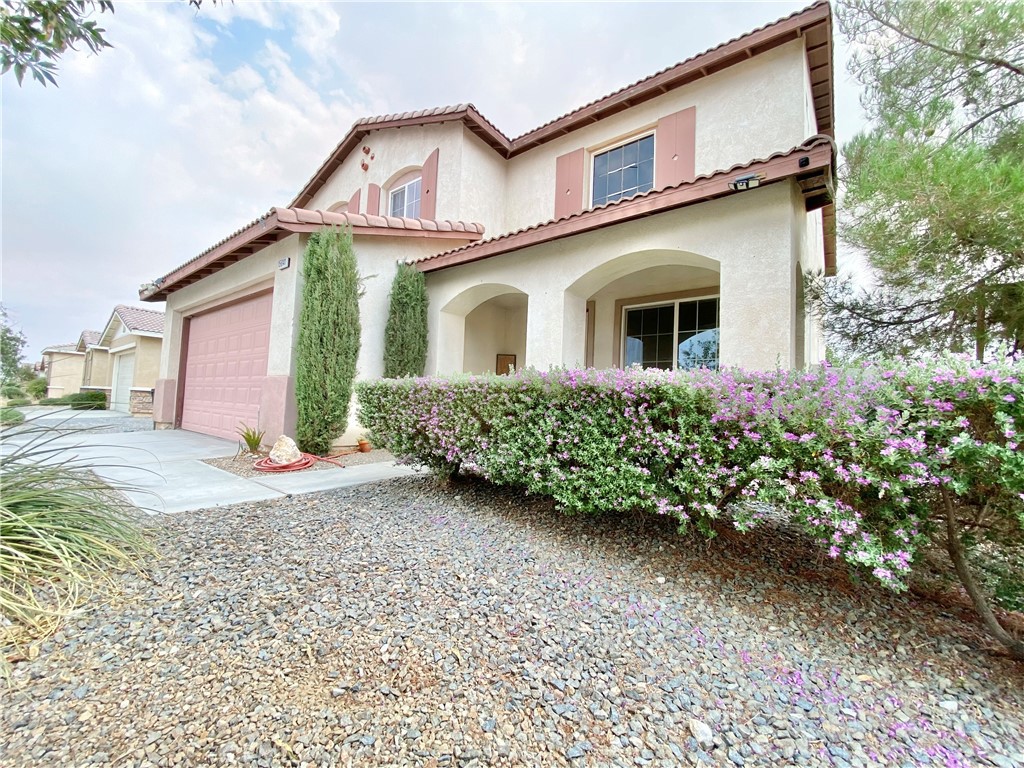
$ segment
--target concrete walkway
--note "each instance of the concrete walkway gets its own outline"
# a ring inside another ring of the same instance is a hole
[[[192,432],[171,430],[92,434],[87,431],[89,420],[111,417],[111,412],[77,412],[72,423],[63,423],[48,445],[53,448],[52,461],[74,458],[76,462],[123,488],[130,499],[142,509],[155,514],[211,508],[235,503],[257,501],[351,486],[414,473],[411,469],[389,462],[305,472],[270,474],[256,478],[244,478],[206,464],[201,459],[234,456],[238,449],[237,443]],[[0,450],[7,454],[16,444],[27,442],[28,435],[7,429],[0,443]],[[73,429],[80,424],[86,431]]]

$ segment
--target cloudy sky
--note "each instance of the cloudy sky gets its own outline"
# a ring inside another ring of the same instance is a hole
[[[115,12],[99,19],[114,47],[97,56],[71,52],[60,64],[59,88],[17,84],[10,72],[2,79],[2,302],[28,339],[27,359],[36,359],[44,346],[75,341],[83,328],[102,329],[116,303],[138,304],[138,285],[164,274],[274,206],[287,204],[358,117],[470,102],[511,138],[622,86],[804,7],[809,2],[549,3],[520,4],[269,2],[205,3],[198,13],[183,0],[136,2],[115,0]],[[840,144],[863,126],[856,88],[845,72],[843,40],[837,39],[836,92],[838,137]],[[559,73],[560,86],[551,88],[553,72]]]

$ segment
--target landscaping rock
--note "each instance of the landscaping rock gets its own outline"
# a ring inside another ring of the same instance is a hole
[[[95,602],[11,670],[10,688],[0,688],[0,763],[6,768],[91,765],[410,766],[738,766],[1015,765],[1024,751],[1024,669],[987,649],[984,632],[941,606],[871,587],[852,587],[843,570],[790,531],[765,526],[749,537],[725,529],[711,542],[679,536],[670,520],[620,516],[562,516],[543,500],[459,480],[442,487],[430,478],[410,477],[361,487],[157,518],[150,522],[161,555],[142,572],[116,576],[113,599]]]
[[[301,459],[302,455],[293,439],[285,435],[281,435],[274,444],[268,456],[272,462],[279,464],[286,464],[295,462]]]
[[[713,743],[713,733],[710,727],[701,721],[694,719],[689,719],[689,728],[698,745],[702,747],[710,747]]]

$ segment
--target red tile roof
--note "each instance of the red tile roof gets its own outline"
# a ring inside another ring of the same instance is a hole
[[[424,273],[512,252],[532,246],[635,219],[726,196],[741,193],[729,188],[729,184],[741,171],[755,172],[762,176],[761,186],[794,177],[800,180],[809,209],[823,208],[824,226],[827,230],[832,209],[832,180],[836,151],[834,142],[829,136],[815,135],[797,147],[698,177],[691,181],[652,191],[544,222],[434,255],[411,261]],[[835,268],[834,244],[830,251],[826,236],[826,272],[832,274]],[[801,168],[798,161],[806,157],[809,163]]]
[[[77,352],[77,343],[70,343],[68,344],[50,345],[42,350],[42,354],[53,353],[65,353],[82,354]]]
[[[162,335],[164,328],[165,312],[125,305],[117,305],[114,310],[114,314],[118,316],[129,332],[157,333]]]
[[[342,140],[303,187],[299,194],[291,201],[290,206],[303,206],[308,204],[316,193],[350,153],[356,148],[371,131],[448,122],[459,120],[497,152],[505,157],[512,142],[488,120],[471,104],[459,104],[444,107],[363,118],[356,121]]]
[[[806,39],[810,69],[821,69],[827,63],[827,71],[820,72],[817,79],[812,73],[812,85],[828,86],[821,89],[822,98],[814,99],[819,133],[832,137],[834,104],[831,89],[832,66],[831,11],[828,0],[820,0],[806,8],[700,53],[554,119],[513,139],[512,156],[564,134],[569,131],[615,113],[746,60],[752,56],[799,38]]]
[[[303,209],[275,207],[262,216],[217,243],[153,283],[140,287],[140,299],[148,301],[162,301],[171,293],[258,251],[294,233],[314,232],[331,225],[349,227],[355,236],[415,237],[437,239],[475,240],[483,236],[484,228],[482,224],[457,221],[442,221]]]
[[[374,130],[459,121],[503,157],[510,158],[579,128],[744,61],[753,56],[797,39],[804,39],[819,133],[833,136],[833,119],[831,10],[828,0],[820,0],[808,7],[692,57],[574,110],[514,139],[509,139],[479,112],[471,103],[360,119],[356,121],[337,147],[307,182],[290,205],[305,206],[351,152]]]
[[[81,334],[78,342],[76,346],[83,352],[89,346],[99,345],[102,333],[98,331],[88,330],[84,330]]]

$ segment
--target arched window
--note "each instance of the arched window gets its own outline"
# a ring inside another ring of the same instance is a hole
[[[420,218],[420,206],[422,190],[422,179],[420,169],[403,175],[390,186],[388,209],[389,215],[397,217],[414,218]]]

